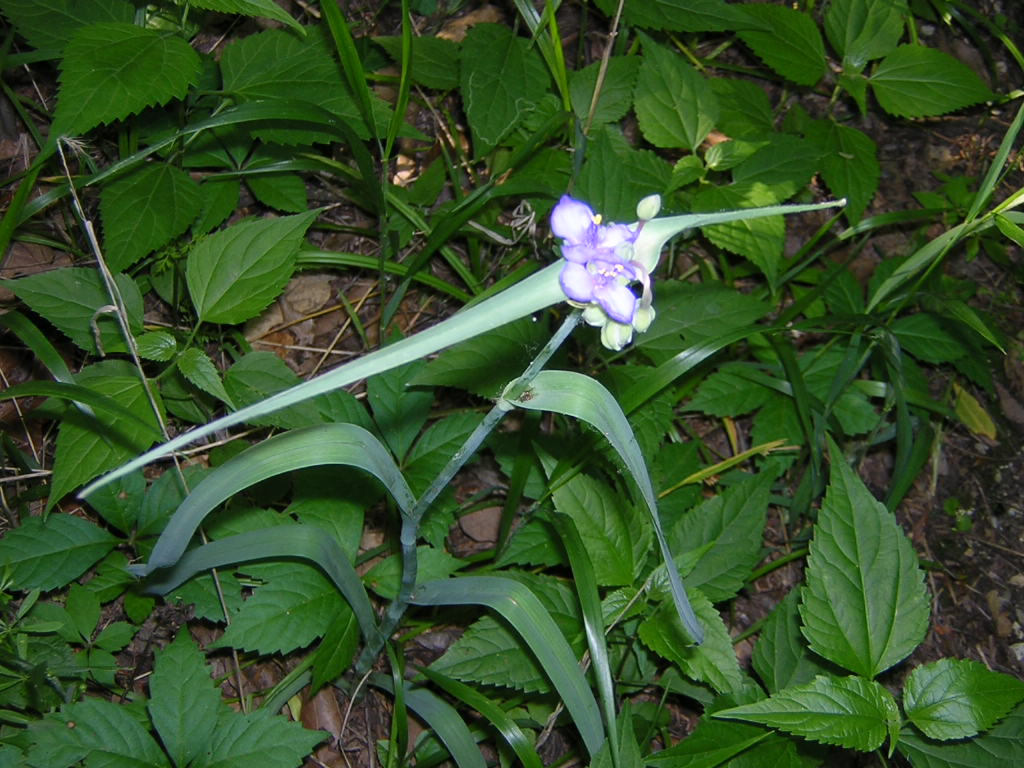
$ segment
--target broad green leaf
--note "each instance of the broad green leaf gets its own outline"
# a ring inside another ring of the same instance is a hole
[[[367,384],[367,396],[376,425],[388,446],[398,460],[402,461],[428,417],[433,400],[433,392],[425,388],[411,388],[406,385],[426,364],[421,360],[414,360],[407,364],[370,379]]]
[[[89,505],[102,516],[105,521],[125,534],[130,534],[135,524],[146,490],[146,479],[142,472],[138,472],[126,476],[90,497]]]
[[[728,760],[770,737],[771,733],[763,728],[742,723],[711,719],[705,716],[699,721],[695,730],[675,746],[649,755],[645,760],[645,764],[654,768],[716,768],[723,765],[729,765]]]
[[[93,355],[101,354],[97,344],[97,334],[104,354],[127,352],[127,347],[115,315],[100,309],[112,306],[112,300],[98,271],[94,269],[70,267],[36,274],[5,283],[23,302],[65,334],[80,348]],[[143,307],[141,294],[133,279],[123,274],[116,274],[115,280],[124,301],[129,328],[135,333],[141,333]]]
[[[173,335],[165,331],[153,331],[144,333],[136,338],[138,355],[143,359],[164,362],[171,360],[177,352],[177,341]]]
[[[187,260],[186,275],[189,291],[201,321],[233,324],[243,322],[255,316],[279,295],[294,271],[296,256],[307,229],[319,213],[319,209],[291,216],[243,222],[201,240],[191,249]]]
[[[693,399],[687,404],[686,409],[717,417],[734,417],[750,413],[768,402],[773,396],[772,390],[739,373],[745,363],[727,363],[704,379],[699,386]]]
[[[423,545],[417,548],[417,584],[448,578],[466,563],[443,551],[430,546]],[[365,574],[364,580],[373,590],[386,599],[393,600],[397,597],[401,582],[402,568],[402,560],[400,555],[394,555],[379,562]]]
[[[833,446],[830,484],[811,543],[800,609],[804,633],[812,650],[832,662],[866,678],[873,678],[909,655],[923,639],[928,629],[930,603],[920,568],[910,542],[890,512],[875,499],[847,465],[840,451]]]
[[[345,610],[329,618],[329,625],[312,657],[313,671],[311,686],[314,692],[343,675],[351,666],[359,645],[360,632],[359,625],[352,610]]]
[[[150,700],[148,706],[150,717],[164,745],[176,766],[186,766],[204,751],[217,725],[217,717],[221,707],[221,693],[212,680],[203,655],[193,641],[186,626],[182,626],[173,642],[156,654],[153,673],[149,681]]]
[[[125,706],[99,698],[86,698],[80,702],[62,707],[61,711],[33,724],[31,731],[34,743],[29,764],[51,768],[64,768],[83,761],[88,767],[107,768],[169,768],[170,764],[155,740]]]
[[[230,613],[239,610],[243,602],[241,582],[233,573],[221,570],[218,574],[218,581],[216,585],[210,572],[199,573],[178,586],[164,596],[167,602],[174,605],[191,606],[192,614],[195,618],[203,619],[221,625],[231,616],[225,617],[224,605]],[[222,606],[221,599],[222,595],[224,601]]]
[[[484,605],[500,613],[516,630],[540,663],[564,704],[591,755],[595,754],[604,740],[604,732],[597,704],[577,663],[576,656],[546,610],[529,588],[507,577],[476,576],[432,582],[419,587],[415,592],[411,602],[418,605]]]
[[[868,61],[882,57],[894,51],[904,30],[902,15],[908,11],[904,0],[834,0],[829,4],[824,21],[825,32],[831,44],[843,58],[844,70],[854,73],[861,71]]]
[[[638,517],[635,509],[605,484],[589,476],[578,474],[555,488],[553,498],[556,510],[572,518],[588,553],[598,586],[622,586],[631,585],[645,557],[650,538],[650,528]]]
[[[911,728],[904,729],[897,744],[897,750],[909,759],[914,768],[1004,768],[1024,764],[1024,705],[1018,705],[1014,712],[999,722],[989,731],[973,739],[942,742],[925,738]]]
[[[236,14],[254,17],[271,19],[284,23],[303,34],[305,30],[300,24],[272,0],[190,0],[190,5],[197,8],[216,11],[223,13]]]
[[[238,39],[226,47],[220,61],[224,89],[242,102],[255,101],[300,100],[314,103],[343,120],[354,129],[361,139],[369,139],[369,133],[361,118],[323,34],[311,34],[303,38],[282,30],[267,30]],[[327,143],[338,138],[325,130],[317,130],[310,126],[275,128],[260,128],[259,134],[278,143],[293,144]]]
[[[993,94],[973,71],[960,61],[939,50],[915,45],[902,45],[885,57],[869,79],[875,95],[883,109],[898,117],[923,117],[940,115],[993,98]]]
[[[644,57],[639,71],[634,97],[634,106],[641,130],[648,141],[658,148],[681,148],[693,151],[697,149],[716,124],[718,110],[717,101],[706,79],[702,76],[679,55],[672,53],[645,38]]]
[[[545,324],[535,322],[530,318],[525,318],[477,336],[445,351],[435,359],[429,361],[408,383],[415,385],[444,386],[458,387],[488,398],[498,395],[506,385],[523,371],[532,358],[532,351],[545,342]]]
[[[549,75],[542,58],[527,39],[516,36],[508,26],[486,23],[473,26],[462,43],[460,56],[461,72],[461,89],[465,113],[474,137],[474,155],[480,156],[490,151],[519,121],[525,112],[535,107],[546,93],[549,82]]]
[[[651,29],[693,32],[708,31],[730,31],[749,27],[753,23],[750,17],[722,0],[646,0],[641,3],[626,3],[623,8],[624,18],[628,24]],[[616,0],[597,0],[595,4],[610,18],[615,14]]]
[[[876,145],[872,139],[857,129],[828,120],[812,122],[807,136],[816,144],[821,155],[821,173],[833,194],[847,199],[846,216],[850,222],[858,221],[877,190],[880,174]]]
[[[459,45],[451,40],[435,37],[413,36],[412,41],[412,54],[410,72],[412,79],[419,84],[429,88],[444,91],[452,90],[459,85]],[[400,64],[401,58],[402,41],[400,36],[372,38],[374,42],[384,48],[392,59]]]
[[[632,96],[640,61],[637,57],[611,56],[609,61],[593,118],[593,125],[616,122],[626,115],[632,105]],[[572,71],[569,80],[571,104],[578,120],[586,121],[589,116],[601,62],[595,62],[583,69]]]
[[[750,14],[768,29],[764,31],[757,29],[740,30],[739,36],[770,68],[780,75],[800,85],[813,86],[822,78],[826,70],[826,61],[823,41],[817,25],[810,15],[786,6],[748,3],[742,6],[743,11]]]
[[[639,625],[638,635],[644,644],[660,656],[676,664],[687,677],[708,684],[718,692],[729,692],[741,685],[743,679],[729,633],[717,611],[708,599],[697,589],[687,591],[689,600],[704,629],[704,642],[699,646],[689,645],[678,616],[670,601],[665,601]]]
[[[301,384],[301,380],[281,358],[269,351],[254,351],[244,356],[224,373],[224,385],[233,402],[240,407],[251,406],[275,394]],[[327,421],[324,411],[326,397],[321,397],[309,402],[299,403],[269,415],[251,419],[249,423],[262,426],[274,426],[289,429],[312,426]]]
[[[890,693],[878,683],[858,677],[838,678],[820,675],[810,683],[785,689],[761,701],[714,712],[713,717],[745,720],[769,726],[814,741],[866,752],[878,749],[889,734],[895,742],[900,719],[898,706]]]
[[[83,134],[98,125],[123,119],[152,105],[162,105],[173,99],[183,99],[189,88],[199,82],[200,56],[182,37],[125,23],[108,22],[89,25],[78,30],[66,47],[61,65],[60,88],[51,137]]]
[[[79,642],[83,639],[87,641],[91,640],[100,618],[101,608],[99,599],[93,592],[78,584],[71,584],[65,603],[65,609],[78,636],[73,642]]]
[[[554,411],[585,421],[599,431],[608,441],[633,478],[648,511],[668,574],[673,602],[683,626],[694,642],[701,643],[703,631],[687,600],[685,591],[663,532],[657,509],[657,503],[645,462],[631,428],[617,401],[599,382],[585,375],[564,371],[541,371],[532,381],[527,389],[513,402],[526,410]]]
[[[761,549],[769,499],[769,491],[774,477],[768,473],[762,474],[730,488],[686,513],[668,534],[670,545],[675,552],[683,552],[710,545],[687,576],[687,584],[694,588],[698,587],[712,603],[728,601],[741,589],[761,555]]]
[[[201,201],[201,210],[193,226],[193,234],[207,234],[225,222],[238,206],[240,191],[240,181],[236,178],[227,178],[209,177],[200,185]]]
[[[182,374],[195,386],[219,399],[233,409],[234,405],[221,380],[219,372],[213,362],[202,350],[196,347],[192,347],[185,350],[177,360],[177,364]]]
[[[936,317],[928,313],[919,313],[898,318],[889,328],[905,350],[919,359],[931,363],[951,362],[966,355],[966,350],[959,342],[943,329]]]
[[[350,609],[335,586],[317,569],[307,564],[285,563],[267,563],[258,567],[258,576],[268,582],[254,590],[255,594],[244,602],[221,638],[216,641],[215,647],[235,647],[264,654],[285,653],[307,646],[326,632],[332,617],[350,613]]]
[[[737,139],[745,138],[757,141],[774,132],[775,115],[773,107],[763,86],[749,80],[716,77],[709,80],[719,106],[718,129],[728,136]]]
[[[903,702],[908,719],[931,739],[948,740],[969,738],[989,729],[1024,699],[1024,682],[1014,677],[993,671],[975,661],[946,658],[915,668],[904,685]]]
[[[585,199],[607,220],[628,220],[635,215],[637,201],[648,195],[664,193],[670,183],[671,168],[652,151],[632,148],[617,127],[606,125],[593,130],[587,148],[586,159],[578,178],[578,195]]]
[[[997,437],[997,430],[992,418],[978,400],[968,391],[954,381],[953,388],[956,397],[955,412],[958,419],[974,433],[988,437],[994,441]]]
[[[134,10],[130,3],[123,0],[0,0],[0,9],[21,35],[33,46],[40,49],[53,49],[57,53],[68,43],[80,28],[99,22],[119,22],[130,23],[134,17]]]
[[[770,189],[776,201],[780,202],[794,195],[809,182],[819,166],[818,150],[811,143],[792,135],[780,134],[762,143],[750,157],[737,165],[733,171],[733,178],[736,182],[750,184],[760,182]],[[773,8],[778,7],[765,5],[758,7]]]
[[[316,745],[327,738],[324,732],[306,730],[299,724],[274,715],[262,709],[248,714],[242,714],[222,709],[207,748],[190,768],[276,768],[291,768],[302,763],[305,757]]]
[[[308,210],[308,200],[306,186],[302,177],[294,173],[257,173],[246,176],[246,183],[256,199],[268,206],[277,210],[292,213],[300,213]]]
[[[152,445],[161,433],[147,393],[132,366],[125,362],[112,360],[87,366],[75,377],[79,384],[114,399],[129,415],[102,410],[94,417],[70,408],[62,419],[57,439],[48,507],[52,507],[69,492]],[[153,392],[158,408],[160,403],[158,394]]]
[[[785,236],[785,223],[782,216],[769,217],[719,224],[703,228],[704,235],[714,244],[746,258],[758,267],[773,285],[777,279],[782,258]],[[767,205],[778,202],[776,194],[764,182],[743,183],[726,186],[704,185],[694,198],[694,209],[709,211]]]
[[[786,688],[805,684],[813,680],[816,675],[827,673],[828,670],[818,657],[810,653],[806,642],[801,633],[799,618],[799,590],[794,589],[776,606],[762,627],[752,657],[753,667],[769,692],[776,693]]]
[[[110,270],[117,271],[124,270],[149,253],[162,247],[184,232],[200,212],[201,198],[198,184],[185,172],[167,163],[152,163],[119,178],[103,188],[100,199],[100,211],[103,224],[105,253]]]

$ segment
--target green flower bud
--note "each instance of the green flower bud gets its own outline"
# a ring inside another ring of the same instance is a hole
[[[609,320],[602,329],[601,334],[601,342],[607,348],[613,351],[621,351],[632,340],[633,332],[633,326]]]
[[[655,218],[660,211],[662,203],[661,195],[653,194],[642,199],[638,204],[636,209],[638,220],[645,221]]]
[[[606,323],[611,322],[604,309],[599,305],[594,303],[586,306],[582,314],[582,320],[588,325],[594,327],[603,327]]]
[[[637,309],[633,321],[632,326],[637,332],[642,333],[646,332],[655,318],[656,314],[653,306],[644,306],[642,303]]]

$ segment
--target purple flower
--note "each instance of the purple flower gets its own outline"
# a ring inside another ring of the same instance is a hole
[[[564,240],[562,251],[564,257],[571,262],[583,264],[593,259],[598,259],[610,262],[620,262],[624,260],[616,253],[622,245],[631,245],[639,233],[624,224],[601,225],[601,220],[588,205],[566,195],[562,197],[551,213],[551,228],[554,235]]]
[[[640,275],[636,264],[629,261],[638,231],[623,224],[602,225],[599,218],[589,206],[568,196],[563,196],[552,212],[551,227],[554,234],[563,239],[562,252],[566,262],[560,275],[561,286],[569,299],[582,304],[598,304],[612,320],[625,324],[633,323],[638,304],[637,298],[627,286],[631,281],[640,280],[646,283],[646,275]]]

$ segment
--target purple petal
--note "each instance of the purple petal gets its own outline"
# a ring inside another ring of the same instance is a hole
[[[629,289],[616,281],[608,280],[595,285],[593,289],[593,297],[605,310],[612,319],[625,324],[632,324],[637,304],[637,299]]]
[[[568,261],[580,264],[584,264],[593,258],[593,249],[586,245],[574,244],[565,243],[561,248],[563,257]]]
[[[625,224],[612,224],[605,226],[599,227],[598,232],[597,245],[601,248],[613,251],[619,246],[625,243],[632,243],[636,238],[638,234]]]
[[[581,303],[590,303],[594,298],[594,276],[590,274],[586,268],[579,263],[567,262],[560,273],[560,284],[567,297]]]
[[[571,243],[578,243],[586,241],[591,228],[596,226],[594,222],[594,212],[589,206],[566,195],[564,195],[551,213],[551,229],[554,235]]]

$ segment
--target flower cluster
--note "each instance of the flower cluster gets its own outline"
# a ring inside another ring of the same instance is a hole
[[[634,259],[634,244],[640,232],[642,221],[633,226],[618,223],[605,225],[587,204],[564,195],[551,213],[551,227],[553,234],[563,240],[562,254],[566,261],[560,276],[561,287],[572,304],[585,308],[583,318],[588,324],[602,328],[602,343],[611,350],[620,350],[630,342],[634,331],[645,332],[655,316],[651,303],[650,279],[646,268]],[[642,284],[642,294],[639,299],[628,286],[636,281]]]

